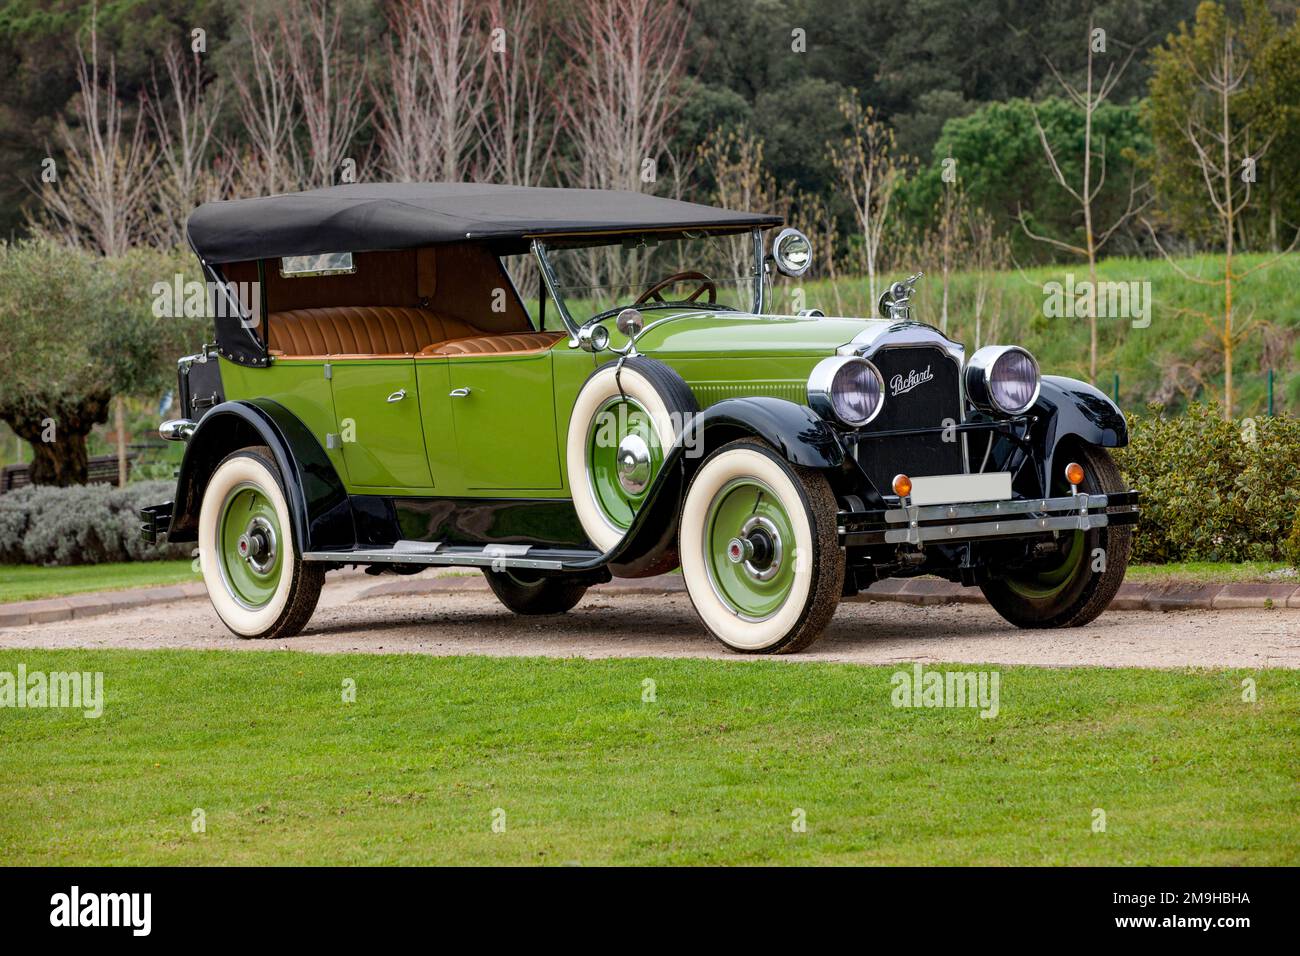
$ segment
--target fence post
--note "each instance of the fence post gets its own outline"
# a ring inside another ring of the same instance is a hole
[[[1118,372],[1115,372],[1113,378],[1113,398],[1117,405],[1119,402],[1120,376]]]

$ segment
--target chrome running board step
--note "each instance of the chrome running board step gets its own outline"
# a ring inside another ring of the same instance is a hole
[[[543,548],[514,544],[470,545],[447,545],[440,542],[425,542],[402,540],[391,546],[307,552],[302,555],[302,560],[361,565],[390,563],[395,564],[442,566],[491,567],[496,569],[517,568],[540,570],[562,570],[588,564],[601,556],[599,552],[576,549]]]

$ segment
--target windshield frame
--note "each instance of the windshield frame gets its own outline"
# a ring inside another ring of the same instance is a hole
[[[541,238],[534,238],[531,243],[532,251],[537,261],[545,287],[569,335],[569,347],[577,347],[582,343],[581,330],[598,322],[607,320],[623,308],[631,307],[632,303],[599,313],[581,323],[575,320],[564,299],[554,267],[548,258],[548,246]],[[753,312],[762,313],[766,280],[764,255],[763,228],[756,227],[749,230],[752,240],[754,264]],[[689,305],[691,310],[727,312],[738,311],[728,306],[696,302]],[[670,302],[664,305],[654,304],[647,308],[688,308],[684,305]],[[636,235],[641,233],[628,233],[624,235]]]

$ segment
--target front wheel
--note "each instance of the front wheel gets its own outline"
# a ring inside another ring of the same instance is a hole
[[[291,517],[277,467],[267,447],[250,447],[235,452],[223,459],[211,476],[204,491],[199,520],[199,561],[210,599],[221,621],[239,638],[278,638],[294,636],[304,627],[315,609],[324,579],[322,566],[301,561],[294,544]]]
[[[1030,571],[1022,571],[982,585],[983,592],[992,607],[1007,621],[1021,628],[1059,628],[1085,625],[1095,619],[1111,602],[1123,581],[1129,560],[1131,543],[1131,526],[1124,525],[1070,532],[1063,536],[1059,556]],[[1092,494],[1112,494],[1127,490],[1119,469],[1105,449],[1091,446],[1081,446],[1075,459],[1086,471],[1080,491]],[[1069,494],[1069,488],[1058,475],[1052,494]]]
[[[690,483],[680,521],[679,548],[684,582],[694,607],[708,630],[727,647],[740,653],[792,653],[811,646],[831,620],[842,593],[846,562],[838,541],[836,498],[823,474],[788,463],[769,446],[754,438],[723,445],[703,462]]]

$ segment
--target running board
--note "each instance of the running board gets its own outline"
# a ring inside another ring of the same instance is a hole
[[[343,564],[395,564],[441,566],[490,567],[495,569],[518,568],[541,570],[562,570],[586,567],[601,556],[599,552],[586,550],[546,548],[512,544],[474,545],[445,545],[440,542],[423,542],[402,540],[391,546],[332,551],[313,551],[302,554],[302,560]]]

